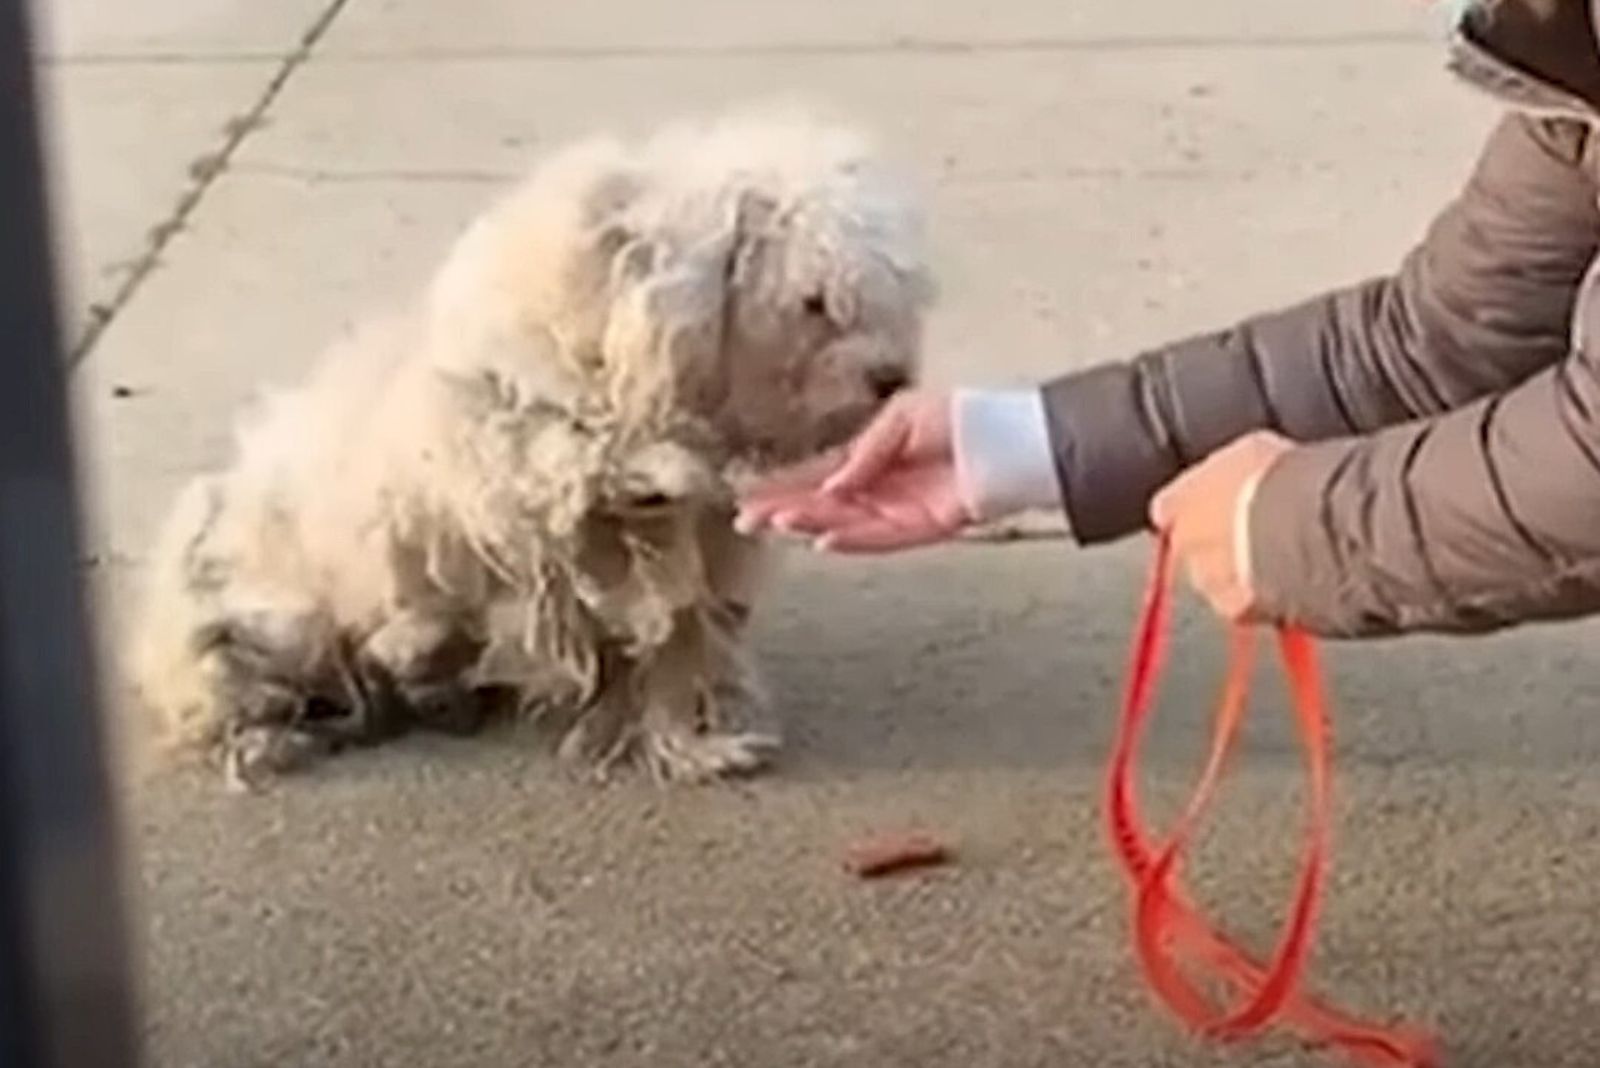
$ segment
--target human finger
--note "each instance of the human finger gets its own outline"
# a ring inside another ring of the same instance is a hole
[[[779,510],[771,516],[770,525],[779,530],[796,533],[817,534],[858,524],[876,517],[876,513],[853,501],[817,496]]]
[[[821,484],[822,492],[838,495],[858,491],[871,485],[902,456],[909,442],[912,428],[910,419],[904,405],[892,401],[847,447],[844,461]]]
[[[748,500],[740,505],[734,519],[734,528],[739,534],[753,535],[771,526],[774,516],[788,507],[792,507],[802,499],[802,495],[794,494],[772,495],[766,499]]]
[[[932,545],[948,539],[952,532],[933,525],[910,526],[881,517],[862,521],[856,524],[827,532],[814,542],[814,546],[821,551],[843,554],[878,554]]]
[[[839,446],[802,461],[762,475],[741,491],[740,496],[743,501],[759,501],[771,497],[819,490],[824,480],[840,467],[846,457],[846,447]]]
[[[1148,519],[1151,527],[1158,531],[1170,531],[1174,524],[1178,513],[1178,507],[1183,487],[1182,482],[1182,475],[1168,483],[1153,495],[1148,506]]]

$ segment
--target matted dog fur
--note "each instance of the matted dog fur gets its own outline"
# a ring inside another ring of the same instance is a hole
[[[554,154],[464,232],[416,306],[368,324],[331,350],[301,387],[275,395],[241,428],[236,462],[187,486],[160,536],[135,637],[135,684],[176,745],[220,758],[232,782],[249,785],[346,741],[370,741],[413,725],[470,730],[491,701],[562,720],[561,755],[598,771],[636,760],[664,779],[695,780],[758,767],[777,740],[746,728],[763,701],[742,637],[765,549],[732,531],[733,495],[740,478],[812,456],[844,440],[917,371],[924,311],[931,297],[915,199],[856,132],[785,109],[677,125],[639,143],[599,137]]]

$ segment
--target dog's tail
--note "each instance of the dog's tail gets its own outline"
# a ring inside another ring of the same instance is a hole
[[[215,740],[222,725],[214,691],[207,677],[202,642],[207,613],[224,578],[206,550],[223,511],[225,489],[220,479],[208,476],[195,479],[181,492],[156,542],[130,639],[129,675],[140,702],[153,717],[166,749],[194,748]]]

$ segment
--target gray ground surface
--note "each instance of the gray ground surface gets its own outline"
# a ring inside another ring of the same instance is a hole
[[[604,124],[628,126],[747,96],[805,89],[870,122],[929,179],[945,298],[932,334],[937,378],[1003,382],[1093,362],[1387,267],[1463,175],[1491,112],[1448,79],[1414,7],[1399,0],[1159,2],[883,0],[823,5],[747,0],[429,3],[425,0],[53,0],[42,52],[55,111],[62,236],[80,357],[74,380],[94,498],[94,570],[109,625],[178,481],[227,455],[229,413],[262,382],[291,380],[353,315],[418,283],[462,222],[544,145]],[[1120,889],[1102,840],[1098,792],[1144,546],[1078,553],[1058,541],[959,547],[871,564],[798,557],[761,622],[760,639],[792,741],[774,775],[730,788],[665,793],[633,781],[602,790],[562,782],[518,729],[463,742],[415,741],[345,760],[262,799],[224,797],[210,780],[125,778],[153,1063],[200,1068],[277,1066],[1300,1065],[1322,1061],[1280,1040],[1222,1054],[1193,1045],[1149,1009],[1128,957]],[[1457,1066],[1592,1065],[1597,1041],[1600,780],[1592,628],[1558,628],[1473,644],[1415,642],[1337,651],[1341,839],[1316,981],[1344,1001],[1437,1025]],[[1252,936],[1269,936],[1287,887],[1300,811],[1298,755],[1270,688],[1195,871],[1205,896]],[[1151,758],[1150,787],[1167,799],[1187,782],[1219,664],[1214,629],[1189,615]],[[838,853],[857,832],[907,823],[955,840],[960,862],[922,877],[864,886],[841,875]]]

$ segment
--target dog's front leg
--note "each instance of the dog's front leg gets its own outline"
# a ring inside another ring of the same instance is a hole
[[[723,662],[711,624],[704,610],[690,609],[679,613],[669,640],[637,665],[634,689],[641,704],[639,748],[644,763],[659,781],[697,782],[756,771],[768,763],[781,742],[774,734],[728,728],[726,711],[719,709],[717,690]]]
[[[637,666],[618,649],[606,648],[601,651],[597,691],[583,707],[576,709],[558,749],[558,760],[580,774],[598,782],[607,781],[615,767],[636,757],[640,752],[643,728],[636,698]]]
[[[708,729],[727,729],[767,715],[770,699],[747,647],[747,634],[754,607],[771,567],[772,550],[761,541],[738,533],[732,525],[733,514],[717,511],[704,517],[699,534],[700,553],[704,564],[710,602],[705,620],[715,699],[707,715]]]

